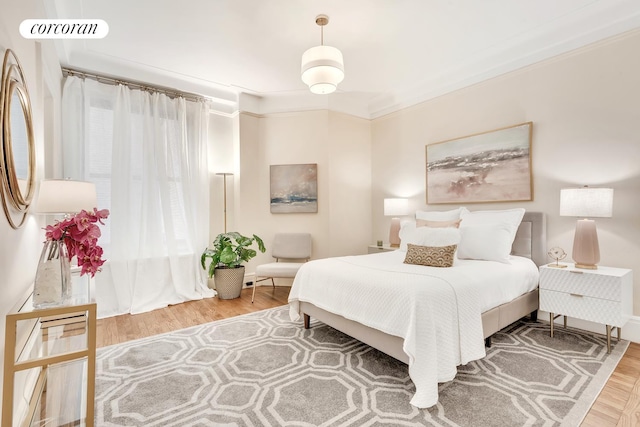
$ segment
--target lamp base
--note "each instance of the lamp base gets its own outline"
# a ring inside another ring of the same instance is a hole
[[[574,241],[572,257],[575,262],[575,267],[583,269],[597,269],[597,264],[600,260],[600,256],[597,232],[596,228],[595,221],[587,219],[583,219],[576,222],[576,228],[574,237]]]
[[[401,240],[399,236],[399,232],[401,227],[400,218],[394,217],[391,221],[389,236],[389,242],[391,247],[399,247]]]
[[[597,265],[593,264],[587,264],[575,263],[575,268],[586,269],[596,270],[598,267]]]

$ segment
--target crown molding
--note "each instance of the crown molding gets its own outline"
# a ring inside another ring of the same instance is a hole
[[[62,66],[96,71],[118,77],[135,76],[136,80],[198,94],[211,100],[213,110],[226,114],[242,111],[250,112],[258,115],[326,109],[370,120],[376,119],[409,107],[428,101],[446,94],[580,49],[640,31],[640,9],[636,0],[598,0],[579,10],[478,52],[457,65],[414,83],[411,88],[400,92],[374,93],[337,91],[328,95],[316,95],[304,90],[274,93],[257,93],[245,88],[233,87],[210,81],[87,50],[72,52],[64,41],[57,42],[56,46]],[[54,15],[68,12],[55,10]]]

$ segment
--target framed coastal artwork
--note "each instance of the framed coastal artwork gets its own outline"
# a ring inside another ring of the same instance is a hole
[[[531,157],[532,121],[508,127],[427,145],[426,150],[426,196],[428,204],[502,202],[521,201],[533,201]]]
[[[289,165],[270,165],[270,207],[271,213],[317,213],[318,209],[317,172],[317,164],[293,164]]]

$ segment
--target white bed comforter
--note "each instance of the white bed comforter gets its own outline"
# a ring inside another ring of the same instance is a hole
[[[454,268],[437,268],[403,264],[405,253],[398,251],[379,254],[322,259],[306,263],[297,273],[289,297],[291,320],[300,320],[299,302],[304,301],[330,312],[404,339],[403,349],[409,358],[409,373],[417,390],[410,403],[424,409],[436,405],[438,398],[438,383],[453,380],[458,366],[486,356],[481,318],[483,290],[495,283],[495,277],[490,271],[505,271],[510,268],[504,264],[483,261],[467,262],[456,261]],[[531,262],[533,270],[538,272]]]

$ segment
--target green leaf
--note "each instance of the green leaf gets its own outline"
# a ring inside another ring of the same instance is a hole
[[[243,237],[237,240],[239,246],[244,247],[251,245],[252,241],[252,239],[243,236]]]
[[[202,268],[206,270],[205,262],[207,257],[206,251],[202,253],[200,260]]]
[[[239,239],[243,237],[240,233],[236,232],[229,232],[224,234],[229,241],[231,241],[231,239],[235,240],[237,243],[238,239]]]
[[[248,261],[257,255],[256,251],[252,249],[247,249],[244,253],[244,255],[243,260]]]
[[[258,244],[259,249],[263,254],[266,250],[263,240],[255,234],[253,234],[253,237]]]
[[[220,262],[227,265],[231,264],[235,261],[236,257],[236,255],[232,249],[231,246],[227,246],[221,251],[220,256]]]

